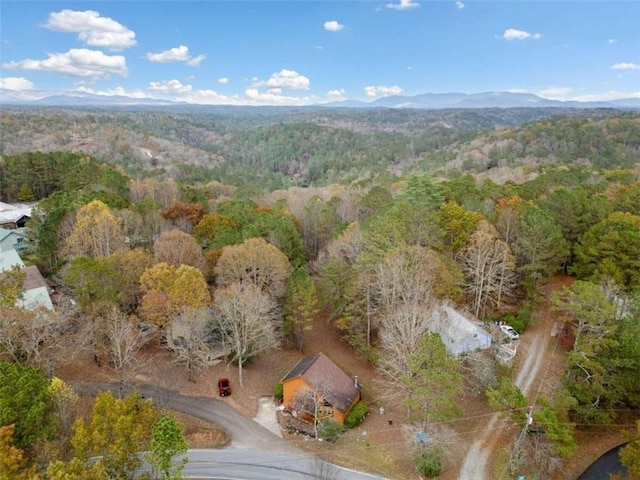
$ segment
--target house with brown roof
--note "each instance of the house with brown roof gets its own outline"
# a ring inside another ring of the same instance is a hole
[[[49,310],[53,310],[53,304],[50,295],[50,289],[48,284],[36,266],[27,266],[23,269],[26,274],[24,280],[24,293],[22,299],[18,300],[15,306],[19,306],[27,310],[33,310],[40,307],[43,307]]]
[[[26,267],[15,249],[4,251],[0,251],[0,277],[4,272],[16,267],[25,273],[23,284],[23,297],[16,302],[16,306],[21,307],[27,310],[33,310],[40,307],[44,307],[49,310],[53,310],[53,306],[50,295],[50,289],[47,283],[36,266],[30,266]]]
[[[329,417],[341,424],[351,409],[361,398],[360,388],[357,384],[357,379],[351,377],[321,352],[301,359],[282,379],[283,389],[283,403],[288,410],[296,413],[298,417],[312,422],[315,414],[321,413],[323,417]],[[321,412],[313,411],[313,407],[309,407],[309,403],[322,406]]]

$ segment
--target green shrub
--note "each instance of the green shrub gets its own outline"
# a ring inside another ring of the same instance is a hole
[[[523,332],[526,326],[525,322],[519,318],[515,318],[508,324],[510,325],[517,331],[515,332],[521,333]]]
[[[528,316],[526,315],[526,311],[522,310],[517,316],[510,314],[505,315],[502,319],[502,322],[507,324],[513,327],[518,333],[522,333],[525,329],[528,323]]]
[[[283,400],[283,385],[282,383],[278,383],[274,388],[274,398],[280,402]]]
[[[531,300],[526,300],[523,304],[520,309],[517,316],[517,320],[518,320],[524,323],[525,327],[531,323],[532,317],[532,312],[533,304]]]
[[[365,402],[361,401],[356,404],[346,416],[344,422],[344,426],[347,428],[353,428],[359,425],[364,419],[370,410],[368,406]]]
[[[318,438],[327,441],[332,442],[338,439],[342,431],[342,426],[338,423],[330,419],[326,418],[321,420],[317,427],[318,433]]]
[[[440,450],[436,449],[430,449],[420,455],[418,459],[418,471],[420,474],[429,478],[440,476],[442,469],[442,455]]]

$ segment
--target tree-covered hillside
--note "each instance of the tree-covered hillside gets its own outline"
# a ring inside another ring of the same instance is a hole
[[[5,156],[35,151],[49,152],[64,151],[81,152],[121,167],[127,173],[138,178],[158,175],[186,182],[215,181],[262,191],[293,186],[324,185],[412,172],[429,172],[447,176],[452,169],[463,172],[484,172],[500,167],[533,167],[550,163],[579,163],[607,167],[628,167],[639,160],[640,114],[607,109],[590,110],[548,109],[409,110],[391,109],[360,110],[307,108],[293,109],[231,109],[182,108],[159,110],[12,108],[0,113],[0,153]]]

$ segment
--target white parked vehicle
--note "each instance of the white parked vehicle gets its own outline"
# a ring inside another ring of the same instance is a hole
[[[512,340],[516,340],[519,339],[519,335],[517,331],[512,327],[510,325],[502,324],[499,328],[508,338]]]

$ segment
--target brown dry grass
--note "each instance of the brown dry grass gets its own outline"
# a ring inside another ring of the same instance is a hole
[[[209,448],[214,449],[223,448],[229,445],[231,441],[230,435],[225,429],[191,416],[178,412],[172,411],[172,415],[184,426],[184,430],[185,438],[190,448]]]

